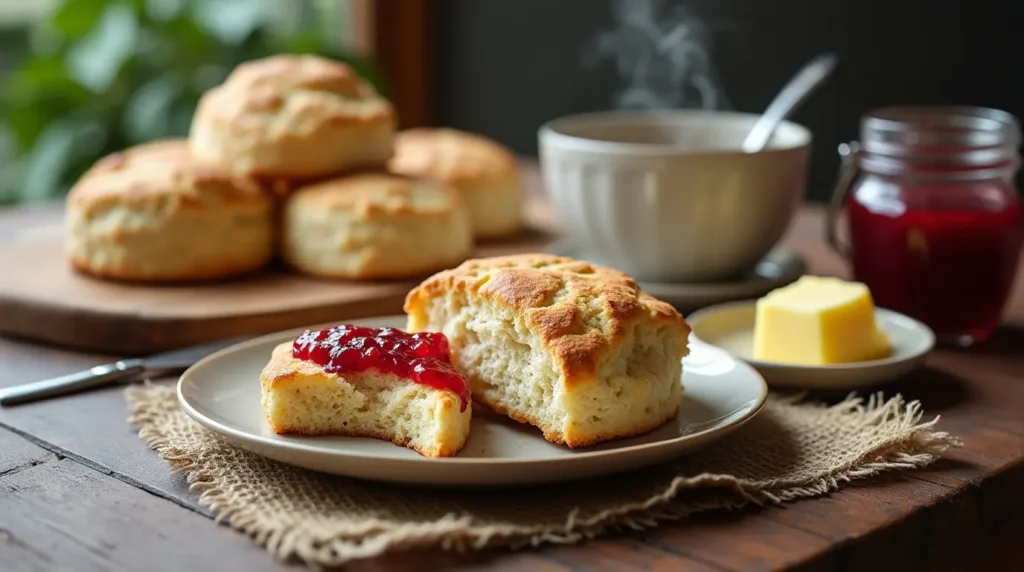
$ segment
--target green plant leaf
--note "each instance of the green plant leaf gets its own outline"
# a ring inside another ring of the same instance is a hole
[[[6,121],[9,130],[16,144],[18,149],[29,149],[34,145],[37,139],[44,130],[49,120],[49,116],[44,112],[31,109],[27,111],[23,109],[11,113],[7,116]]]
[[[60,121],[49,125],[38,138],[30,153],[24,157],[20,185],[17,191],[21,199],[28,201],[37,201],[54,195],[60,189],[64,174],[70,167],[75,155],[77,130],[74,122]]]
[[[212,88],[223,82],[231,70],[230,67],[217,64],[207,64],[198,67],[191,72],[191,88],[198,93],[200,93]]]
[[[318,31],[312,30],[311,31],[301,32],[292,35],[283,40],[283,51],[294,53],[317,53],[322,50],[324,42],[322,37]]]
[[[340,58],[350,65],[360,76],[372,85],[381,96],[386,97],[390,97],[390,88],[384,75],[377,70],[369,59],[352,56],[347,56]]]
[[[8,75],[6,88],[2,93],[2,110],[9,128],[20,149],[29,148],[51,120],[68,109],[73,109],[85,104],[90,96],[89,92],[67,76],[62,61],[56,57],[39,57],[28,61]]]
[[[145,4],[146,12],[145,12],[148,17],[156,21],[169,21],[177,18],[182,15],[187,4],[186,0],[143,0]]]
[[[49,56],[28,60],[20,67],[12,71],[7,78],[5,89],[1,95],[6,105],[17,107],[25,106],[44,98],[56,98],[71,103],[80,102],[89,97],[88,91],[69,77],[61,57]]]
[[[188,135],[194,113],[195,107],[194,102],[181,102],[173,108],[169,115],[168,128],[168,134],[173,135],[184,136]]]
[[[124,109],[123,125],[126,138],[133,143],[140,143],[166,136],[169,131],[170,111],[184,88],[181,78],[174,75],[166,75],[153,80],[143,85],[132,95]]]
[[[215,56],[217,52],[223,48],[216,44],[216,40],[195,22],[185,17],[180,17],[165,23],[161,23],[160,35],[161,39],[169,44],[179,59],[187,60],[190,65],[195,65],[199,62]]]
[[[218,84],[238,63],[280,52],[319,53],[336,57],[337,45],[330,32],[344,27],[334,24],[343,12],[331,16],[323,10],[338,0],[54,0],[56,8],[45,22],[28,34],[0,34],[0,49],[14,64],[0,92],[0,136],[0,193],[0,201],[33,200],[55,196],[67,190],[84,171],[103,155],[146,140],[187,135],[197,100],[204,91]],[[355,69],[386,95],[386,86],[368,61],[348,58]]]
[[[17,149],[17,143],[8,125],[0,123],[0,204],[8,204],[15,201],[15,182],[18,178]]]
[[[69,73],[74,79],[96,93],[102,92],[111,86],[126,61],[132,56],[139,33],[139,23],[137,15],[130,5],[120,2],[108,4],[95,28],[88,36],[73,46],[67,55],[67,62]]]
[[[53,13],[49,21],[49,26],[63,38],[69,40],[76,40],[87,36],[95,27],[106,7],[106,2],[91,0],[63,0]]]
[[[42,200],[65,193],[70,185],[97,159],[105,154],[107,131],[106,125],[98,119],[67,116],[50,123],[36,141],[30,152],[21,157],[15,191],[19,199],[26,202]]]
[[[197,23],[215,35],[223,42],[230,45],[236,45],[241,43],[259,28],[271,22],[274,14],[275,4],[274,0],[195,0],[194,7],[194,16]]]

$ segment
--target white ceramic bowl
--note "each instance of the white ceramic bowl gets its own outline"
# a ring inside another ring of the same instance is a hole
[[[540,160],[546,187],[565,230],[604,263],[622,270],[642,281],[689,283],[728,280],[745,273],[766,255],[784,234],[804,194],[812,133],[793,122],[782,123],[765,151],[747,155],[739,146],[758,117],[752,114],[689,110],[619,111],[567,116],[543,125],[539,132]]]

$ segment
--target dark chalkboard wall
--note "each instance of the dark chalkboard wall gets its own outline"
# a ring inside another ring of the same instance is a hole
[[[679,10],[688,10],[691,20],[703,26],[705,46],[715,75],[730,109],[760,112],[781,86],[803,63],[822,51],[836,51],[841,61],[835,76],[793,118],[813,130],[815,141],[809,195],[821,201],[828,196],[838,162],[835,152],[836,144],[856,137],[859,115],[874,107],[891,104],[956,104],[994,106],[1024,116],[1024,41],[1024,0],[669,0],[659,1],[631,0],[656,11],[660,23],[679,17]],[[618,10],[629,4],[608,0],[439,0],[438,123],[487,134],[526,154],[536,154],[536,130],[541,123],[561,115],[616,107],[618,96],[627,85],[610,59],[593,68],[588,58],[601,31],[616,30]],[[701,102],[691,97],[683,106],[698,106]],[[625,35],[622,47],[637,39]]]

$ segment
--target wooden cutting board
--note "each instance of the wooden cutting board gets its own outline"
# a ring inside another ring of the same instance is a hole
[[[240,335],[265,333],[324,322],[400,313],[405,295],[419,280],[370,282],[314,279],[280,270],[269,270],[243,279],[199,285],[148,286],[101,281],[77,274],[68,266],[63,251],[63,235],[59,223],[60,212],[55,212],[50,224],[21,233],[0,246],[0,333],[81,349],[121,355],[146,354]],[[512,240],[479,245],[473,256],[488,256],[542,250],[557,236],[545,202],[537,198],[527,208],[528,229]]]

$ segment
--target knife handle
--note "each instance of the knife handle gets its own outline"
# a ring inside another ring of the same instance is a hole
[[[141,373],[146,369],[142,360],[138,359],[128,359],[109,364],[100,365],[84,371],[12,387],[0,389],[0,406],[16,405],[67,394],[88,388],[109,384],[129,376]]]

